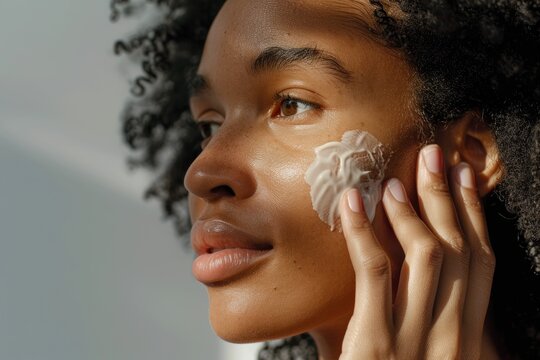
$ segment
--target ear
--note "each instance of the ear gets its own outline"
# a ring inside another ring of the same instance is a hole
[[[471,165],[475,173],[476,182],[480,196],[484,196],[492,191],[501,180],[503,175],[503,169],[499,153],[494,136],[490,129],[479,114],[471,111],[466,113],[460,118],[455,120],[448,124],[436,129],[436,141],[441,147],[445,155],[445,161],[448,166],[453,166],[462,161],[466,162]]]

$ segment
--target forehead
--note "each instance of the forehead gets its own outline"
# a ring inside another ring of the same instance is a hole
[[[213,24],[206,43],[205,52],[224,51],[228,56],[232,56],[236,53],[245,56],[250,53],[255,54],[270,46],[285,44],[289,46],[322,46],[326,43],[340,45],[348,45],[360,35],[375,38],[370,31],[377,27],[373,13],[376,9],[366,0],[328,0],[324,1],[302,0],[267,0],[263,1],[243,0],[227,0]]]
[[[279,26],[293,26],[297,29],[317,27],[336,29],[340,27],[354,29],[374,27],[376,23],[373,14],[375,8],[366,0],[327,0],[323,1],[303,0],[267,0],[263,1],[243,0],[227,0],[221,12],[219,20],[233,20],[245,29],[260,30],[256,32],[272,32],[272,28]]]

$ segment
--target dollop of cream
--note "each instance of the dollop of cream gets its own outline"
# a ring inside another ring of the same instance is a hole
[[[341,226],[339,210],[339,202],[344,191],[350,188],[357,188],[361,193],[365,209],[370,221],[374,219],[376,207],[381,198],[381,183],[383,179],[387,163],[384,146],[370,133],[358,130],[344,132],[341,142],[333,141],[315,148],[315,158],[305,174],[305,180],[311,187],[310,193],[313,207],[321,219],[330,226],[331,232],[337,228],[341,232]]]

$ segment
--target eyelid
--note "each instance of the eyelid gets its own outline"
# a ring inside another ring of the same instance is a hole
[[[223,117],[220,112],[216,110],[211,108],[209,110],[208,108],[203,110],[196,113],[192,111],[192,115],[195,122],[209,121],[220,122],[217,120],[223,119]]]
[[[204,149],[204,144],[208,142],[215,134],[219,129],[223,121],[220,113],[212,109],[208,110],[205,110],[199,113],[198,116],[193,116],[193,119],[202,139],[203,139],[202,146]],[[214,131],[214,126],[218,127]]]
[[[200,121],[196,121],[196,125],[203,139],[208,139],[210,138],[214,135],[212,131],[212,127],[213,125],[217,125],[219,130],[219,126],[221,126],[221,123],[216,121],[208,120],[202,120]],[[205,129],[206,125],[210,127],[210,134],[205,134]]]
[[[284,100],[294,100],[314,107],[315,108],[319,108],[322,106],[318,104],[307,100],[306,100],[301,97],[293,95],[292,94],[287,92],[288,93],[276,93],[273,98],[275,102],[283,101]]]
[[[312,110],[319,110],[323,107],[319,104],[308,100],[304,100],[302,97],[293,95],[288,92],[285,93],[276,93],[273,98],[275,103],[274,108],[278,108],[276,109],[279,110],[281,103],[286,100],[292,100],[309,106],[313,108]],[[274,116],[277,118],[284,118],[299,117],[304,115],[307,111],[298,114],[287,116]],[[274,109],[273,114],[276,112]]]

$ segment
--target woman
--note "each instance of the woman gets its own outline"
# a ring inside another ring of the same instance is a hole
[[[421,1],[331,0],[319,2],[284,0],[177,1],[155,1],[167,14],[162,24],[115,46],[116,51],[142,55],[144,75],[136,79],[132,92],[144,98],[126,107],[124,132],[129,145],[145,152],[134,164],[158,166],[161,154],[174,149],[165,169],[147,195],[162,198],[166,213],[175,217],[181,234],[190,229],[190,222],[182,207],[189,200],[192,242],[197,256],[192,269],[196,278],[208,286],[211,323],[216,333],[225,340],[238,343],[290,338],[281,345],[268,345],[259,353],[262,359],[308,358],[313,359],[538,358],[538,304],[540,179],[539,68],[540,3],[536,1]],[[113,18],[136,9],[126,1],[112,1]],[[334,178],[319,180],[325,164]],[[335,191],[323,201],[319,195],[330,187]],[[349,178],[339,175],[342,169],[353,169]],[[335,158],[350,161],[336,167]]]

